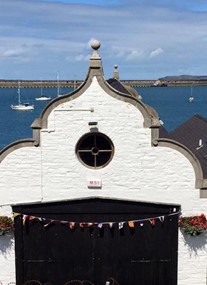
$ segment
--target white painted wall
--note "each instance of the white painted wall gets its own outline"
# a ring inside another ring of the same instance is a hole
[[[4,159],[0,165],[0,194],[1,214],[8,213],[8,207],[4,206],[19,203],[58,201],[86,197],[99,197],[118,198],[137,201],[176,204],[180,204],[184,215],[207,213],[207,200],[199,198],[199,190],[195,190],[195,176],[193,168],[187,158],[177,151],[170,148],[151,146],[151,130],[143,127],[143,118],[141,112],[132,105],[115,99],[107,94],[99,85],[95,77],[92,83],[83,95],[71,101],[58,106],[49,114],[48,129],[41,130],[41,147],[28,147],[15,150]],[[206,272],[207,262],[206,255],[207,249],[205,236],[200,236],[186,240],[180,232],[179,239],[179,256],[178,273],[179,285],[206,285]],[[80,137],[90,130],[88,125],[89,121],[97,121],[99,131],[110,137],[113,142],[115,149],[114,157],[110,164],[101,170],[91,170],[82,165],[78,160],[75,153],[75,146]],[[14,251],[13,239],[9,237],[0,237],[0,280],[5,284],[15,280]],[[102,189],[88,189],[87,181],[94,178],[102,180]],[[5,241],[9,243],[7,250],[3,252]],[[94,113],[88,110],[94,107]],[[88,109],[83,112],[79,109]]]

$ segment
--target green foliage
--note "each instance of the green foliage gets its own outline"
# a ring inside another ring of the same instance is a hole
[[[196,236],[199,235],[207,230],[207,220],[205,215],[204,214],[200,214],[202,215],[196,216],[182,217],[182,216],[180,217],[179,222],[179,226],[183,232],[192,236]]]
[[[12,218],[5,216],[0,216],[0,235],[4,235],[5,234],[13,231],[14,229],[14,223]]]

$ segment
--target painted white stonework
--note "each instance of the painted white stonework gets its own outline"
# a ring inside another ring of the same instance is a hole
[[[11,215],[11,205],[26,203],[59,201],[87,197],[105,197],[140,201],[181,205],[182,213],[186,215],[194,214],[207,213],[207,200],[199,198],[199,189],[195,189],[195,173],[191,163],[185,156],[178,151],[167,147],[156,147],[151,145],[151,129],[143,127],[144,119],[142,113],[133,105],[127,102],[121,101],[109,95],[100,85],[96,77],[93,77],[91,84],[83,94],[75,99],[60,104],[54,108],[48,117],[48,126],[40,131],[40,146],[23,147],[12,151],[3,159],[0,165],[0,194],[1,214]],[[206,285],[207,249],[206,236],[200,236],[187,239],[179,232],[178,277],[178,285]],[[91,130],[88,122],[97,122],[98,130],[108,136],[113,142],[115,149],[114,157],[108,166],[98,170],[92,170],[82,165],[77,158],[75,152],[75,146],[80,137]],[[5,284],[15,280],[15,264],[14,241],[10,236],[0,237],[0,280]],[[88,188],[88,182],[91,178],[100,180],[102,184],[100,189]]]

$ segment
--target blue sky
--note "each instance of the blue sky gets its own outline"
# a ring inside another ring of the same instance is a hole
[[[113,75],[113,65],[118,64],[120,79],[156,79],[164,76],[185,74],[196,75],[207,75],[207,0],[201,0],[75,0],[0,0],[1,13],[0,22],[0,79],[55,79],[59,73],[59,79],[85,79],[88,69],[90,56],[92,52],[90,45],[91,39],[97,39],[102,43],[99,52],[102,59],[106,80]]]

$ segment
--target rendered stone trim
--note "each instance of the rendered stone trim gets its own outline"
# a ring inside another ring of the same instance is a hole
[[[206,199],[207,197],[207,188],[202,188],[204,189],[200,189],[200,198],[202,198]]]
[[[30,138],[26,139],[18,140],[10,144],[4,148],[0,151],[0,164],[6,156],[10,153],[20,148],[24,147],[28,147],[39,146],[35,143],[37,142],[32,138]]]
[[[158,146],[156,144],[159,138],[159,127],[160,126],[151,128],[151,145],[154,146]]]
[[[168,147],[173,149],[176,150],[181,153],[189,160],[192,165],[194,169],[195,175],[195,188],[197,188],[197,189],[205,187],[205,181],[203,178],[203,174],[201,166],[199,161],[193,153],[185,146],[176,141],[170,139],[164,138],[157,138],[159,139],[154,139],[153,142],[152,142],[155,147],[159,146],[164,147]]]

